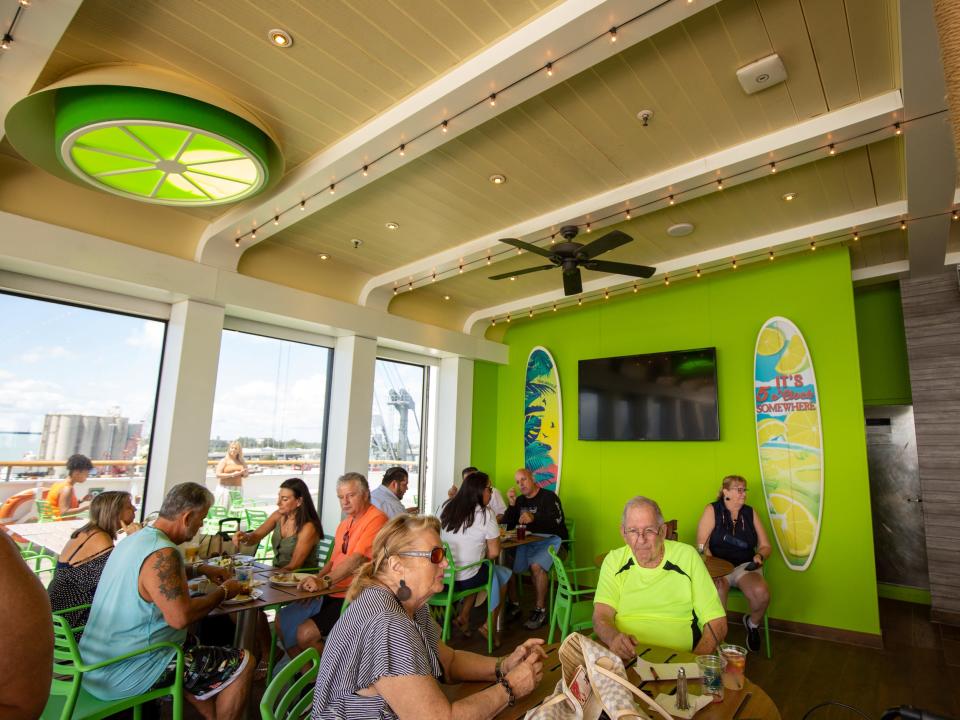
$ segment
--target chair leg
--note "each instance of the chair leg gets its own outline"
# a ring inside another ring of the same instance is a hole
[[[449,640],[451,629],[451,625],[452,603],[448,603],[445,607],[443,627],[441,639],[445,642]]]
[[[277,608],[274,623],[270,624],[270,646],[268,652],[268,664],[266,682],[268,686],[273,677],[274,661],[276,642],[276,624],[279,620],[279,608]]]
[[[766,644],[766,654],[768,659],[772,658],[772,652],[770,635],[768,619],[768,614],[765,612],[763,617],[764,629]]]
[[[142,703],[141,705],[137,705],[133,707],[133,716],[134,720],[142,720]]]

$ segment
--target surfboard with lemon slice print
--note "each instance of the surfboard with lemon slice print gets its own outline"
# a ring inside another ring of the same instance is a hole
[[[818,389],[809,350],[801,332],[789,319],[774,316],[763,324],[756,343],[754,371],[756,432],[763,489],[769,516],[777,544],[788,568],[801,572],[808,568],[815,554],[821,523],[823,499],[823,449]]]

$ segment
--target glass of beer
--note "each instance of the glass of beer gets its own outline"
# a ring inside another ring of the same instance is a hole
[[[733,690],[739,690],[743,689],[745,682],[745,669],[747,650],[740,646],[732,644],[720,644],[720,651],[726,662],[722,675],[724,687]]]
[[[193,564],[197,561],[199,550],[199,546],[197,543],[189,542],[183,546],[184,557],[187,564]]]
[[[527,531],[526,525],[522,524],[518,524],[516,528],[517,538],[519,540],[525,539],[526,535],[526,529]]]

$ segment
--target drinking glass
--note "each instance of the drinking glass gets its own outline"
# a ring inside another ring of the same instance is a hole
[[[199,551],[199,546],[197,543],[189,542],[183,546],[183,551],[186,564],[194,564],[197,559]]]
[[[248,595],[250,594],[252,587],[253,572],[254,570],[253,566],[247,565],[240,565],[235,567],[235,577],[241,587],[241,593]]]
[[[739,690],[743,689],[745,682],[745,669],[747,650],[741,646],[730,644],[720,644],[720,651],[726,662],[725,668],[723,669],[722,676],[724,687],[733,690]]]
[[[696,661],[702,676],[702,695],[712,695],[714,703],[722,702],[724,695],[724,688],[721,676],[725,662],[723,658],[716,655],[701,655],[696,657]]]
[[[524,540],[526,536],[526,525],[521,524],[516,526],[517,536],[517,540]]]

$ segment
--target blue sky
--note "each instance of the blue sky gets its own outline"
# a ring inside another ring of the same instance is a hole
[[[164,323],[0,293],[0,333],[6,350],[0,358],[0,456],[15,460],[23,456],[22,443],[39,444],[39,438],[12,438],[1,433],[12,431],[41,432],[45,413],[109,414],[116,412],[134,422],[152,422],[164,330]],[[226,439],[243,436],[321,441],[327,369],[332,353],[324,348],[225,330],[222,341],[211,436]],[[421,417],[422,370],[418,367],[389,363],[389,369],[378,363],[375,391],[389,430],[394,431],[396,412],[385,403],[388,389],[406,385],[416,404],[416,415]],[[419,425],[411,419],[410,440],[416,445]]]

